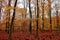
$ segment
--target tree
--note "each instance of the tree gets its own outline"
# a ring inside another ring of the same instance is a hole
[[[30,15],[29,13],[30,17],[31,18],[29,19],[33,19],[32,18],[31,6],[30,7],[31,3],[30,4],[31,0],[29,0],[29,11]],[[31,34],[32,32],[32,26],[31,25],[32,21],[30,20],[30,27],[29,28]]]
[[[12,40],[12,30],[13,24],[15,17],[15,11],[17,10],[13,9],[14,10],[11,22],[10,29],[9,40]],[[17,2],[17,0],[15,0],[14,8],[15,6],[16,8]]]
[[[37,21],[36,32],[36,36],[38,39],[38,23],[39,13],[39,9],[38,0],[36,1],[37,3],[37,16],[36,23]]]
[[[44,30],[44,1],[46,0],[42,0],[42,30]]]
[[[57,6],[59,5],[55,4],[56,10],[56,21],[57,25],[56,23],[57,27],[57,31],[58,30],[60,29],[59,24],[59,18],[58,11],[58,7]]]
[[[52,26],[51,15],[51,0],[48,0],[49,11],[50,23],[50,28],[52,32]]]
[[[8,8],[7,12],[7,16],[8,16],[6,20],[6,31],[9,32],[10,24],[10,14],[11,4],[11,0],[9,0],[9,1],[8,5],[6,9]]]

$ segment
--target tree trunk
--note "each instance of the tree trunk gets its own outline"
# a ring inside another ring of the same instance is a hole
[[[58,10],[56,10],[56,15],[57,27],[60,28],[59,25],[59,21]]]
[[[11,22],[10,29],[9,40],[12,40],[12,30],[13,24],[15,17],[15,9],[12,10],[14,10]],[[14,9],[16,7],[17,1],[17,0],[15,2]]]
[[[29,0],[29,7],[30,19],[30,26],[29,29],[31,34],[32,32],[32,28],[31,23],[32,25],[32,20],[31,22],[32,17],[31,6],[30,8],[31,3],[30,5],[31,0]]]
[[[59,17],[58,13],[57,4],[55,5],[56,7],[56,21],[57,25],[56,23],[57,27],[57,31],[58,30],[60,29],[59,24]]]
[[[50,31],[52,31],[52,26],[51,15],[51,0],[48,0],[49,11],[50,23]]]
[[[38,0],[37,1],[37,16],[36,23],[37,21],[36,32],[36,36],[38,39],[38,24],[39,12]]]
[[[42,31],[44,31],[44,0],[43,0],[42,7]]]
[[[24,1],[24,9],[26,9],[26,0],[22,0]],[[23,16],[23,18],[26,18],[26,13],[22,14]]]
[[[9,32],[10,26],[10,11],[9,9],[7,14],[8,18],[7,16],[6,28],[6,31]],[[12,0],[9,0],[8,6],[12,6],[10,5],[11,1]]]

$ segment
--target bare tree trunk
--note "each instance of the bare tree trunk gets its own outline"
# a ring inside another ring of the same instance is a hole
[[[58,31],[60,29],[59,24],[59,17],[58,13],[57,4],[55,5],[56,9],[56,17],[57,29]]]
[[[44,1],[46,0],[43,0],[42,7],[42,29],[44,32]]]
[[[36,17],[36,6],[35,8],[35,19]]]
[[[38,24],[39,12],[38,0],[37,1],[37,16],[36,23],[37,21],[36,32],[36,36],[38,40]]]
[[[29,0],[29,7],[30,19],[30,26],[29,29],[31,34],[32,32],[32,28],[31,23],[32,25],[32,20],[31,22],[32,17],[31,6],[30,8],[31,3],[30,5],[31,0]]]
[[[6,28],[6,31],[9,32],[10,27],[10,10],[8,10],[9,13],[7,13],[8,18],[7,16]],[[8,6],[11,6],[11,3],[10,5],[11,1],[12,0],[9,0]]]
[[[59,25],[59,20],[58,13],[58,9],[56,12],[56,15],[57,27],[60,28]]]
[[[26,10],[26,1],[28,0],[24,0],[24,7]],[[25,16],[26,19],[26,12],[24,16]]]
[[[14,9],[12,10],[14,10],[11,22],[10,28],[9,39],[10,40],[12,40],[12,30],[13,24],[15,17],[15,8],[17,4],[17,0],[15,2]]]
[[[24,1],[24,9],[26,9],[26,0],[22,0]],[[22,14],[25,20],[26,18],[26,13]],[[23,28],[24,32],[26,31],[26,24]],[[23,24],[24,26],[25,21]]]
[[[52,26],[51,15],[51,0],[48,0],[49,11],[50,23],[50,29],[52,32]]]

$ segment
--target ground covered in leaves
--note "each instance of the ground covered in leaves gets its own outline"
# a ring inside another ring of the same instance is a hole
[[[60,40],[60,31],[51,31],[53,32],[49,31],[38,31],[38,36],[36,38],[36,31],[33,31],[31,35],[29,31],[24,32],[22,31],[19,32],[13,32],[12,35],[12,40]],[[2,32],[1,30],[0,35],[0,40],[9,40],[9,34],[6,32]]]

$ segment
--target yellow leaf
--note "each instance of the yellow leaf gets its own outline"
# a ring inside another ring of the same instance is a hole
[[[9,11],[10,10],[14,8],[12,6],[8,6],[8,4],[5,8],[5,9],[4,13],[8,13]]]
[[[28,11],[24,8],[16,8],[16,12],[24,14]]]
[[[13,8],[14,7],[10,6],[7,5],[5,9],[5,10],[9,10]]]

